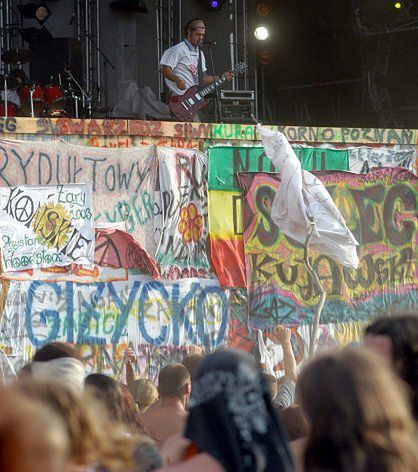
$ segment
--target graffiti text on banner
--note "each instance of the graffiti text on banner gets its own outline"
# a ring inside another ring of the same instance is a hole
[[[322,315],[322,322],[365,320],[381,311],[415,309],[417,305],[418,278],[414,260],[416,241],[417,177],[404,169],[378,169],[366,175],[358,175],[335,172],[321,172],[317,174],[327,188],[359,243],[360,266],[357,270],[344,268],[327,256],[313,254],[313,268],[319,272],[319,277],[327,292],[327,299]],[[289,323],[310,322],[312,315],[312,307],[318,302],[317,294],[302,262],[303,254],[301,246],[281,233],[271,219],[270,210],[279,182],[278,174],[240,174],[240,179],[243,189],[243,219],[249,302],[250,320],[253,325],[264,326],[280,322]]]
[[[42,142],[24,142],[0,141],[0,186],[28,185],[42,185],[92,182],[94,215],[96,221],[105,222],[125,221],[126,230],[131,233],[148,253],[153,254],[154,249],[153,238],[153,194],[155,178],[155,155],[153,147],[118,149],[105,149],[67,144],[60,141]]]

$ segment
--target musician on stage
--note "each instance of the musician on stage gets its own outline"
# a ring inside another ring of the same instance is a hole
[[[166,83],[171,95],[182,95],[191,87],[197,85],[200,87],[211,84],[217,77],[206,74],[206,63],[204,54],[200,51],[199,46],[202,42],[205,34],[205,25],[203,19],[193,19],[187,23],[184,32],[185,37],[183,41],[165,51],[160,62],[161,71],[165,78]],[[228,80],[232,79],[233,75],[230,70],[224,73]]]

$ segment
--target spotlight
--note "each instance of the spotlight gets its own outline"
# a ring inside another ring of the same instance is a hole
[[[262,41],[266,40],[269,36],[269,31],[266,27],[262,26],[260,26],[256,28],[254,32],[254,35],[256,39]]]
[[[398,1],[394,3],[394,8],[399,10],[400,9],[404,8],[404,6],[403,2],[399,1]]]
[[[257,3],[256,10],[257,15],[264,17],[269,16],[270,12],[270,10],[269,5],[263,2],[258,4]]]
[[[226,0],[209,0],[205,3],[207,3],[207,7],[209,11],[219,11],[222,7],[225,1]]]
[[[21,15],[25,18],[32,19],[36,19],[41,26],[51,15],[51,12],[45,3],[38,4],[34,3],[30,3],[21,5],[23,4],[16,5]]]

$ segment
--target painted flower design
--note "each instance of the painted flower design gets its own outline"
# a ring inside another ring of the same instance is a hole
[[[183,242],[188,243],[197,242],[200,238],[202,234],[203,226],[203,220],[202,216],[198,214],[198,211],[194,203],[189,203],[188,205],[183,207],[180,211],[180,220],[178,224],[178,229],[182,236]]]

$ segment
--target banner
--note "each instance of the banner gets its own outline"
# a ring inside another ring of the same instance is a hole
[[[154,210],[153,198],[156,176],[156,161],[154,146],[147,146],[123,149],[100,148],[68,144],[62,141],[38,142],[28,142],[0,140],[0,186],[10,187],[20,185],[44,185],[92,182],[94,221],[113,223],[117,221],[125,222],[126,231],[133,236],[150,255],[154,256],[155,252],[153,218]]]
[[[246,287],[241,215],[241,191],[237,176],[238,172],[275,172],[274,167],[266,155],[262,146],[248,147],[217,146],[209,148],[209,166],[208,189],[209,215],[209,228],[211,259],[218,278],[222,286],[229,287]],[[313,170],[327,169],[338,170],[348,170],[348,153],[344,150],[340,150],[295,146],[294,150],[301,161],[302,169]]]
[[[95,239],[93,229],[93,215],[91,207],[91,185],[72,185],[4,187],[0,187],[0,215],[1,259],[3,271],[10,271],[76,264],[93,265],[94,258]]]
[[[374,148],[368,147],[351,147],[347,149],[349,164],[349,170],[356,173],[368,173],[370,169],[378,167],[402,167],[416,173],[415,162],[416,164],[416,155],[414,149],[403,149],[378,147]]]
[[[150,350],[184,349],[197,344],[209,351],[225,345],[228,331],[228,292],[221,289],[217,281],[206,279],[186,279],[178,281],[154,281],[151,277],[130,275],[129,280],[125,282],[96,283],[89,285],[81,285],[70,282],[51,283],[39,281],[29,282],[11,282],[0,325],[2,345],[10,355],[21,356],[20,362],[25,363],[30,359],[36,349],[52,341],[62,341],[75,343],[90,353],[94,350],[96,362],[103,354],[107,359],[106,366],[89,364],[92,370],[110,372],[116,376],[122,366],[121,357],[124,349],[130,345],[139,355],[145,345]]]
[[[159,242],[156,253],[156,260],[160,265],[162,277],[172,279],[191,277],[210,277],[210,267],[206,248],[208,232],[207,221],[207,156],[196,150],[192,150],[157,147],[159,171],[159,187],[156,193],[156,214],[155,219],[156,237]]]
[[[321,323],[369,320],[380,312],[391,313],[407,310],[416,310],[418,306],[418,281],[416,265],[417,233],[417,177],[405,170],[398,168],[384,168],[362,175],[334,172],[315,173],[327,188],[353,234],[359,242],[358,252],[360,263],[358,269],[349,269],[338,264],[328,256],[313,254],[313,265],[327,293],[327,298],[321,317]],[[250,324],[257,328],[272,326],[278,323],[290,324],[311,323],[318,296],[303,264],[303,251],[301,245],[282,234],[272,220],[270,211],[279,183],[278,174],[246,173],[240,177],[243,190],[243,219],[248,291]]]

